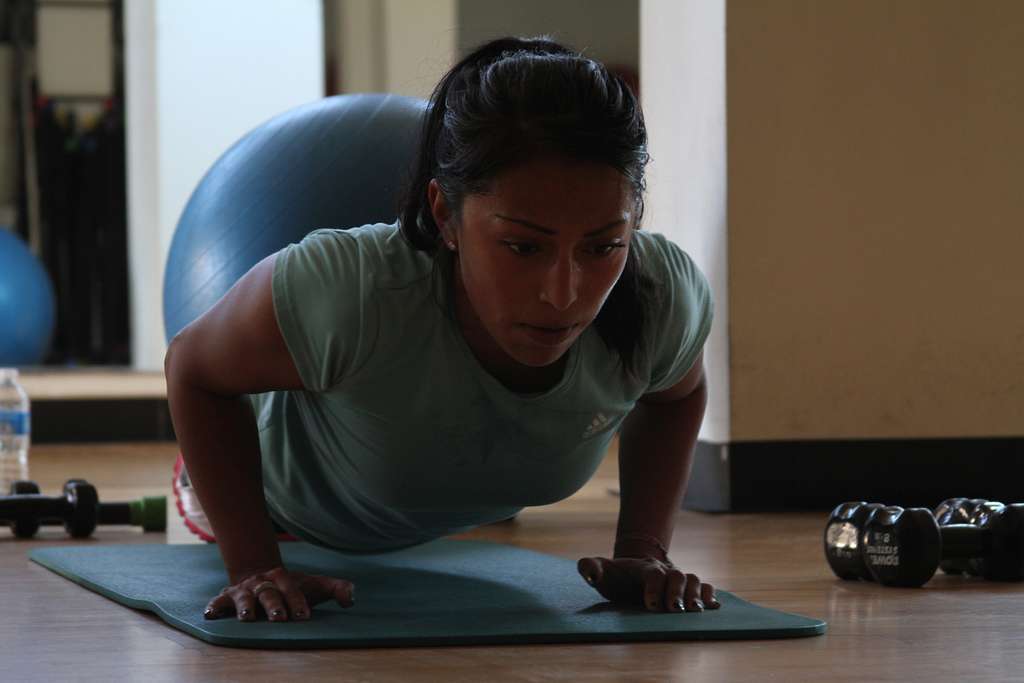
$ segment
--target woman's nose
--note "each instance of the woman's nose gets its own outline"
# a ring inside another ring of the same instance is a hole
[[[541,300],[549,304],[554,308],[560,311],[566,310],[572,306],[578,298],[579,278],[579,267],[572,258],[560,258],[547,269],[541,291]]]

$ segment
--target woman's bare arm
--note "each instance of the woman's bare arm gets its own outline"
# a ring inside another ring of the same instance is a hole
[[[164,360],[170,411],[180,447],[192,482],[215,535],[232,584],[240,577],[282,565],[263,494],[258,436],[254,417],[244,394],[304,388],[277,324],[271,294],[271,280],[276,255],[269,256],[252,268],[210,310],[175,335]]]

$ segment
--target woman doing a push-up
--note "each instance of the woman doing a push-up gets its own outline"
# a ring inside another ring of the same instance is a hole
[[[184,462],[177,467],[175,490],[189,526],[218,544],[231,584],[209,602],[205,616],[282,621],[309,619],[311,606],[329,599],[352,606],[355,586],[344,578],[302,574],[282,564],[277,531],[346,553],[376,553],[408,547],[513,516],[524,507],[548,504],[571,496],[595,473],[613,436],[619,431],[621,506],[611,558],[581,558],[578,572],[606,599],[658,611],[717,609],[713,586],[676,567],[667,555],[706,401],[702,350],[712,321],[708,283],[686,253],[663,236],[640,230],[648,143],[641,108],[625,82],[598,63],[547,39],[508,39],[487,43],[457,63],[436,87],[424,120],[408,193],[396,224],[319,230],[257,263],[213,307],[174,337],[165,360],[170,407]]]

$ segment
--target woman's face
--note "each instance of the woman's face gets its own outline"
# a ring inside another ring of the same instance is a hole
[[[545,159],[518,166],[498,176],[486,194],[469,195],[464,199],[460,220],[454,220],[435,181],[431,182],[428,192],[435,219],[446,241],[454,243],[456,311],[465,338],[483,364],[509,370],[518,365],[538,368],[556,363],[595,318],[624,268],[634,226],[635,192],[629,180],[611,166],[554,159]]]

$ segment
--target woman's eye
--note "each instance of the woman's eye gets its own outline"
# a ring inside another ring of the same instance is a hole
[[[606,256],[611,254],[617,249],[623,248],[626,245],[619,243],[611,243],[607,244],[599,245],[593,248],[594,253],[599,256]]]
[[[536,252],[538,248],[533,245],[526,243],[505,241],[504,244],[515,253],[519,255],[528,255]]]
[[[517,255],[526,256],[539,252],[540,248],[536,245],[530,243],[507,241],[501,242]],[[617,249],[625,248],[625,244],[621,243],[611,243],[594,246],[588,249],[591,253],[599,257],[604,257],[609,255]]]

